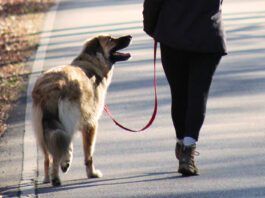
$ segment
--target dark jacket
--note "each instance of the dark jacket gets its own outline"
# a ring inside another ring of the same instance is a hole
[[[222,0],[144,0],[144,9],[143,13],[144,19],[144,29],[146,33],[153,37],[158,41],[173,48],[180,50],[209,53],[220,53],[224,55],[227,53],[225,37],[222,21],[222,12],[221,10]]]

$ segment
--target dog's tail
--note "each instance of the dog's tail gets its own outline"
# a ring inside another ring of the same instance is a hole
[[[44,153],[48,151],[48,152],[54,156],[61,157],[63,156],[69,147],[69,146],[71,142],[71,135],[67,133],[61,123],[52,115],[43,110],[39,105],[33,105],[32,110],[32,114],[33,126],[35,133],[35,134],[37,141]]]
[[[62,158],[67,152],[70,144],[71,142],[71,138],[64,130],[59,128],[55,129],[45,128],[45,134],[44,132],[45,137],[45,141],[48,149],[50,153],[58,158]]]
[[[33,128],[38,145],[39,145],[43,152],[45,152],[47,149],[44,138],[43,131],[42,118],[43,120],[43,112],[40,106],[36,104],[33,104],[32,109],[32,122]]]
[[[69,133],[67,133],[63,126],[58,119],[54,118],[53,116],[49,114],[47,116],[44,112],[43,120],[42,121],[44,130],[44,134],[45,142],[50,153],[54,156],[61,158],[67,151],[71,142],[72,137],[71,136]]]

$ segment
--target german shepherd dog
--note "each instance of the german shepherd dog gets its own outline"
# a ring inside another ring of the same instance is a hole
[[[101,171],[95,169],[93,162],[93,156],[99,119],[104,107],[105,96],[113,74],[113,64],[119,61],[127,61],[130,57],[130,53],[121,53],[117,51],[129,46],[132,36],[125,36],[118,38],[113,38],[110,36],[98,36],[86,42],[80,54],[74,59],[70,65],[66,65],[53,68],[47,71],[37,79],[32,92],[33,104],[32,109],[33,125],[37,141],[44,155],[44,170],[45,174],[44,181],[46,183],[51,182],[53,186],[57,186],[62,185],[59,176],[59,167],[61,167],[62,172],[66,173],[71,164],[73,153],[73,146],[72,141],[74,134],[78,131],[82,132],[85,165],[88,178],[97,178],[102,177]]]

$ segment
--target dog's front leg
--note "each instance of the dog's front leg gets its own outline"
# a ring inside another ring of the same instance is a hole
[[[96,170],[93,163],[93,156],[96,139],[97,128],[97,124],[96,124],[93,126],[85,127],[82,131],[83,138],[84,156],[85,163],[86,167],[87,177],[90,178],[99,178],[103,176],[100,170]]]

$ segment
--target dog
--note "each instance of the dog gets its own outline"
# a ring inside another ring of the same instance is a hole
[[[65,173],[68,171],[72,161],[73,151],[73,145],[72,140],[75,133],[79,131],[82,133],[85,167],[86,165],[86,173],[88,178],[97,178],[102,177],[102,173],[94,167],[93,160],[93,156],[99,119],[104,107],[105,98],[107,90],[110,84],[113,72],[113,65],[119,61],[125,61],[130,58],[130,54],[117,52],[129,46],[132,38],[130,35],[116,38],[106,35],[102,35],[86,41],[80,54],[74,59],[70,65],[59,66],[51,69],[42,74],[37,80],[34,86],[32,93],[33,104],[32,107],[32,118],[37,143],[40,147],[44,155],[44,183],[51,182],[53,186],[60,186],[59,167]]]

